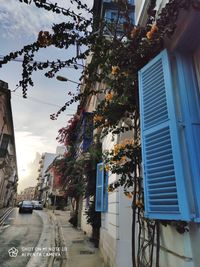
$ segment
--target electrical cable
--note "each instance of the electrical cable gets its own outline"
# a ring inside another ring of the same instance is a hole
[[[74,65],[78,66],[76,67],[82,69],[85,67],[80,64],[76,63],[72,66],[65,65],[67,66],[64,67],[69,68],[73,68],[74,70]],[[11,59],[11,61],[19,62],[23,62],[23,59],[21,58],[17,58],[15,59]],[[39,64],[39,63],[43,64],[47,62],[37,61],[32,61],[29,63],[34,63],[35,62]],[[0,59],[3,59],[5,57],[2,55],[0,55]],[[51,64],[51,62],[48,63]]]
[[[27,100],[39,103],[46,105],[53,106],[61,108],[61,106],[48,102],[40,100],[36,98],[32,97],[29,96],[26,100]],[[13,94],[13,95],[21,98],[21,96],[16,94]],[[65,114],[68,116],[72,116],[75,114]],[[75,111],[74,109],[67,108],[70,109],[68,110]]]

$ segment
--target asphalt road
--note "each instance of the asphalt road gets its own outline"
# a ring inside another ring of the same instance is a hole
[[[25,267],[30,258],[32,248],[36,247],[42,231],[42,221],[40,217],[34,212],[31,214],[27,213],[19,214],[18,212],[18,208],[15,208],[13,212],[9,216],[6,220],[6,224],[3,229],[0,229],[0,267]],[[11,257],[8,252],[13,247],[18,250],[17,257]]]

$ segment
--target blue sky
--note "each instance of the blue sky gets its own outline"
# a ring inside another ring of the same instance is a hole
[[[55,79],[47,79],[40,73],[35,73],[33,78],[35,85],[28,90],[28,99],[23,99],[20,88],[12,93],[12,106],[17,153],[19,182],[19,191],[29,186],[33,186],[36,184],[37,172],[34,162],[37,151],[41,154],[44,152],[51,152],[55,154],[56,146],[59,145],[55,139],[60,128],[67,125],[67,122],[76,109],[76,105],[70,106],[65,113],[61,114],[57,121],[50,120],[50,114],[54,113],[69,99],[68,92],[76,90],[76,85],[69,82],[66,83],[58,81]],[[65,17],[48,12],[42,9],[38,9],[33,5],[28,5],[21,3],[17,0],[0,0],[0,55],[5,55],[12,51],[19,49],[25,45],[33,42],[37,39],[37,35],[40,30],[50,30],[52,23],[64,21]],[[17,84],[21,77],[21,63],[17,62],[11,62],[0,69],[0,79],[8,83],[11,90],[15,89]],[[51,48],[46,50],[44,49],[38,54],[37,59],[43,61],[50,57],[52,59],[56,59],[60,57],[67,58],[72,55],[72,50],[67,50],[63,51],[55,48]],[[77,70],[65,68],[59,74],[74,80],[78,81],[81,70]],[[58,5],[64,6],[71,1],[65,0],[57,0]],[[92,7],[93,0],[84,1]]]

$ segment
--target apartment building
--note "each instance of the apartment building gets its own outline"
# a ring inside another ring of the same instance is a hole
[[[200,89],[200,34],[198,25],[200,21],[198,1],[190,1],[183,3],[163,0],[153,1],[143,1],[135,0],[135,32],[140,26],[145,29],[148,17],[149,6],[155,4],[154,13],[156,13],[154,24],[159,29],[164,22],[166,29],[162,29],[164,33],[163,46],[159,48],[150,61],[145,63],[138,72],[140,105],[141,137],[144,196],[144,215],[147,220],[152,220],[160,224],[159,232],[154,235],[153,241],[147,238],[146,229],[142,234],[135,227],[136,233],[140,238],[135,243],[135,251],[137,255],[138,247],[142,241],[143,246],[139,253],[143,253],[143,258],[138,258],[137,263],[141,266],[148,266],[146,258],[150,258],[152,266],[168,267],[175,266],[187,267],[185,266],[198,267],[200,262],[198,247],[200,241],[199,228],[199,180],[200,172],[199,147]],[[127,199],[124,194],[124,189],[120,187],[109,193],[105,189],[108,185],[118,180],[119,176],[104,172],[103,163],[98,163],[97,171],[96,211],[101,212],[100,249],[105,261],[108,265],[113,267],[132,266],[132,200]],[[114,14],[111,5],[116,5],[110,1],[95,1],[96,16],[100,17],[106,15],[109,21],[114,21]],[[109,134],[102,139],[102,150],[107,151],[111,149],[123,139],[133,137],[133,132],[114,137]],[[147,43],[152,37],[153,33],[147,34],[153,24],[147,27],[145,39]],[[90,111],[95,110],[95,101],[88,103]],[[105,31],[105,34],[112,36],[112,31]]]
[[[56,189],[57,189],[61,189],[61,185],[59,183],[59,188],[58,187],[58,181],[59,179],[53,170],[51,166],[55,159],[62,157],[65,152],[65,147],[59,145],[56,149],[56,153],[46,153],[48,152],[43,153],[39,162],[39,166],[38,171],[39,174],[37,178],[38,182],[36,187],[36,191],[35,196],[36,194],[36,199],[42,200],[44,205],[51,205],[54,200],[54,196],[56,193],[59,198],[60,194]]]
[[[14,133],[12,113],[11,104],[11,95],[10,91],[6,82],[0,80],[0,208],[14,205],[16,199],[17,185],[18,183],[17,164]]]

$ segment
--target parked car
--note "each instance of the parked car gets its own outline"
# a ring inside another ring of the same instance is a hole
[[[33,205],[31,201],[29,200],[24,200],[20,203],[19,208],[19,213],[28,212],[32,213],[33,209]]]
[[[44,209],[43,208],[43,206],[42,201],[34,200],[32,201],[33,207],[33,209],[40,210]]]
[[[19,208],[22,203],[22,201],[21,201],[17,204],[17,208],[18,206]]]

